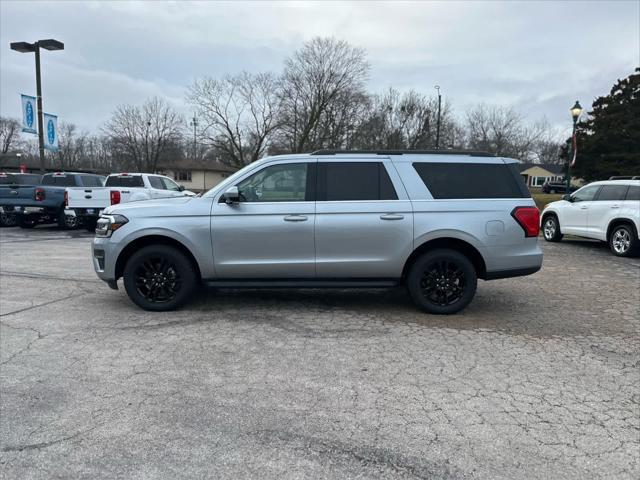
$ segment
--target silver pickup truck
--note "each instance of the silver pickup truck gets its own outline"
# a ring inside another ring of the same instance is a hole
[[[107,207],[98,222],[92,247],[93,263],[98,276],[114,288],[121,277],[129,297],[144,310],[172,310],[185,302],[200,282],[219,288],[298,287],[390,287],[404,283],[416,305],[428,313],[453,314],[468,305],[474,296],[478,278],[488,280],[532,274],[541,268],[542,254],[537,242],[540,215],[512,160],[480,153],[379,151],[367,152],[318,151],[314,153],[266,157],[240,170],[201,197],[167,199]]]

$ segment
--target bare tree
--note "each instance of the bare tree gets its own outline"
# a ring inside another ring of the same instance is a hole
[[[512,107],[508,108],[481,104],[467,113],[467,141],[470,148],[487,151],[497,155],[532,161],[534,157],[535,147],[549,129],[545,121],[535,123],[531,125],[525,125],[522,116]]]
[[[16,147],[20,139],[19,137],[20,125],[17,119],[5,117],[0,117],[0,153],[5,154]]]
[[[155,97],[145,102],[142,106],[123,105],[117,108],[111,119],[104,127],[105,134],[110,138],[112,146],[116,154],[129,160],[137,171],[156,172],[158,163],[171,145],[180,140],[182,135],[183,119],[165,100]]]
[[[335,145],[344,140],[329,136],[335,134],[337,130],[349,130],[345,124],[345,115],[335,114],[356,111],[366,96],[364,88],[368,76],[369,68],[364,49],[353,47],[345,41],[340,41],[333,38],[322,38],[316,37],[308,42],[290,58],[286,60],[280,93],[282,102],[281,116],[280,143],[292,152],[301,152],[324,147],[329,143]],[[340,129],[329,127],[332,118],[338,118],[344,123]]]
[[[356,142],[359,148],[408,149],[434,149],[436,141],[437,115],[438,102],[436,97],[427,97],[413,90],[401,94],[398,90],[391,88],[383,94],[374,96],[371,101],[367,117],[362,123],[358,131]],[[441,144],[447,148],[454,146],[456,133],[460,132],[458,127],[454,122],[449,104],[443,103],[441,111]]]
[[[240,167],[257,160],[265,154],[274,131],[278,126],[277,119],[279,104],[279,99],[277,94],[278,80],[273,74],[267,73],[252,74],[244,72],[234,76],[226,76],[220,80],[209,78],[198,80],[191,86],[188,98],[197,111],[200,122],[200,134],[209,146],[222,153],[222,159],[233,166]]]

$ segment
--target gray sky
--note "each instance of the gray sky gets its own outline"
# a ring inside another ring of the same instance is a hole
[[[312,36],[335,36],[367,50],[371,64],[370,91],[380,91],[389,86],[431,94],[438,83],[460,117],[471,104],[481,102],[517,106],[531,121],[545,116],[552,125],[570,127],[568,109],[577,98],[588,107],[596,96],[607,93],[616,79],[628,76],[640,63],[640,0],[591,2],[364,2],[202,2],[196,3],[150,2],[23,2],[0,0],[0,114],[20,118],[20,93],[35,94],[34,55],[10,51],[9,42],[53,38],[65,42],[64,52],[42,52],[44,110],[76,124],[81,130],[96,131],[119,103],[138,103],[155,94],[166,98],[187,116],[190,112],[184,101],[185,89],[197,76],[218,76],[243,70],[280,72],[284,59]]]

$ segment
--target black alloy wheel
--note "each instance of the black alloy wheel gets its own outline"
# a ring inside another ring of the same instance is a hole
[[[424,254],[415,261],[407,277],[407,287],[412,298],[417,305],[426,312],[436,314],[451,314],[460,311],[470,303],[475,293],[477,285],[477,275],[474,267],[470,260],[463,254],[455,250],[441,249]]]
[[[127,262],[124,273],[124,284],[128,295],[134,303],[147,310],[158,311],[172,310],[184,303],[193,291],[197,283],[197,275],[196,270],[190,259],[185,256],[179,249],[164,245],[153,245],[144,248],[134,254]]]

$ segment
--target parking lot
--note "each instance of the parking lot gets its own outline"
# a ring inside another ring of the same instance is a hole
[[[33,230],[0,229],[0,390],[0,467],[4,478],[312,478],[637,478],[640,474],[640,258],[614,258],[604,244],[577,240],[543,245],[545,261],[542,271],[530,277],[479,283],[477,297],[463,313],[445,318],[418,313],[404,290],[204,291],[184,309],[171,313],[147,313],[134,306],[123,291],[112,291],[93,274],[90,258],[90,235],[84,231],[66,232],[40,227]]]

